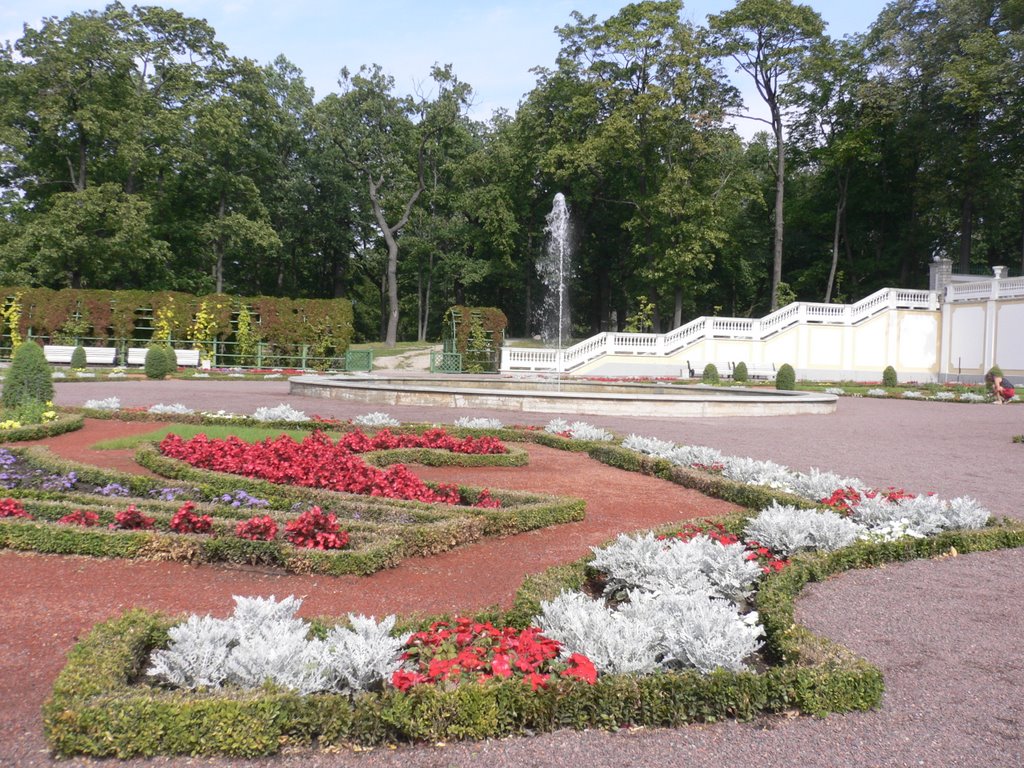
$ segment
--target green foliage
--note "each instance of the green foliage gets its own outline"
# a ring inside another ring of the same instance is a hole
[[[894,367],[890,365],[885,368],[882,374],[882,384],[886,387],[894,387],[898,386],[898,376]]]
[[[84,425],[84,417],[77,414],[61,414],[56,419],[43,423],[28,422],[17,415],[24,409],[30,409],[33,414],[38,413],[47,406],[31,401],[10,412],[23,426],[2,431],[2,437],[5,442],[28,441],[40,440],[79,429]]]
[[[456,350],[463,355],[464,369],[468,372],[478,372],[494,369],[493,364],[504,341],[504,332],[508,323],[506,316],[501,310],[493,307],[478,307],[452,306],[446,311],[444,321],[445,334],[454,325]]]
[[[157,345],[158,352],[162,355],[163,361],[163,365],[166,375],[171,375],[177,372],[178,368],[177,358],[175,350],[170,344]]]
[[[993,377],[997,376],[1001,377],[1004,375],[1002,369],[997,365],[993,365],[988,372],[988,377]]]
[[[300,696],[271,687],[243,699],[224,691],[196,696],[183,695],[133,683],[150,652],[166,642],[171,618],[136,609],[96,626],[71,652],[43,709],[45,734],[58,755],[126,756],[164,754],[221,754],[240,756],[272,754],[284,743],[354,743],[368,746],[405,741],[499,738],[510,735],[548,732],[560,728],[676,727],[689,723],[752,718],[762,713],[796,711],[814,716],[871,709],[880,705],[884,686],[880,671],[844,648],[796,623],[794,603],[804,586],[849,569],[939,555],[954,548],[960,553],[1024,546],[1024,530],[1018,522],[974,531],[948,532],[932,538],[879,543],[862,542],[834,553],[799,555],[785,570],[764,579],[755,601],[766,631],[766,652],[775,665],[759,673],[667,673],[642,677],[604,675],[592,686],[566,680],[535,692],[516,680],[445,688],[422,686],[405,694],[392,690],[350,698],[336,695]],[[488,612],[474,618],[522,627],[535,613],[540,601],[587,582],[586,559],[529,577],[518,592],[512,610],[500,617]],[[426,617],[408,625],[412,629],[432,620]]]
[[[741,383],[749,381],[748,367],[744,361],[740,361],[734,366],[732,378],[734,382]]]
[[[4,378],[2,394],[0,401],[4,408],[16,408],[29,401],[35,401],[41,403],[52,402],[54,393],[51,369],[45,358],[42,348],[34,342],[28,341],[18,346],[13,355],[11,365]]]
[[[70,361],[70,370],[84,370],[87,366],[87,360],[85,348],[79,344],[73,351]]]
[[[168,344],[152,344],[147,349],[144,362],[144,370],[146,377],[152,379],[162,379],[177,369],[176,362],[173,368],[169,366],[169,358],[167,352],[169,349],[172,356],[174,354],[173,350]]]
[[[634,312],[630,313],[627,317],[623,331],[629,333],[643,333],[650,332],[652,327],[652,321],[655,305],[646,297],[641,295],[636,297],[637,306]]]
[[[793,367],[788,363],[780,366],[776,374],[775,386],[777,390],[794,390],[796,387],[796,375]]]
[[[720,382],[720,378],[717,366],[713,363],[708,363],[703,370],[701,379],[702,383],[714,385],[718,385]]]

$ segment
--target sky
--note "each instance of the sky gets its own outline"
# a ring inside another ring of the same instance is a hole
[[[451,63],[455,74],[474,88],[471,116],[484,121],[499,107],[514,112],[521,98],[534,87],[536,78],[529,70],[535,66],[552,67],[560,45],[554,28],[569,23],[572,10],[606,20],[626,4],[624,0],[360,0],[226,0],[216,2],[193,0],[137,0],[138,5],[161,5],[209,22],[232,55],[251,58],[265,65],[281,53],[301,69],[318,98],[338,89],[338,73],[344,66],[356,71],[361,64],[379,63],[394,79],[399,93],[428,92],[430,66]],[[25,23],[37,28],[44,17],[62,18],[71,13],[104,8],[106,1],[78,2],[71,0],[4,0],[0,6],[0,41],[20,39]],[[803,0],[821,14],[832,37],[866,31],[884,7],[887,0]],[[706,17],[732,7],[735,0],[684,0],[683,18],[704,25]],[[737,75],[735,80],[749,106],[756,106],[757,96]],[[741,120],[737,128],[748,137],[765,126],[752,120]]]

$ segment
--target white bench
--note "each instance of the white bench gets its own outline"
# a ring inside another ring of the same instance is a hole
[[[765,364],[767,365],[755,366],[748,365],[748,378],[753,379],[761,379],[766,380],[771,379],[775,379],[777,372],[774,364]]]
[[[198,367],[200,363],[200,355],[199,350],[174,349],[178,367]],[[126,356],[126,365],[133,366],[141,366],[145,364],[145,359],[148,348],[128,348]]]
[[[86,355],[86,364],[91,365],[115,365],[117,349],[113,347],[83,347]],[[45,358],[50,363],[70,364],[76,346],[70,345],[44,345],[43,349]]]
[[[702,378],[705,367],[710,363],[714,364],[719,374],[719,378],[724,379],[732,377],[733,364],[730,362],[702,361],[694,361],[696,362],[687,361],[690,378]]]

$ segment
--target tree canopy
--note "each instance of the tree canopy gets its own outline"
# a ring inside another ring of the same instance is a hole
[[[949,255],[962,271],[986,272],[994,264],[1024,270],[1024,8],[1017,0],[893,0],[864,34],[833,40],[815,11],[792,0],[743,0],[702,23],[685,21],[681,0],[641,0],[603,19],[574,11],[556,31],[559,54],[535,67],[536,83],[514,112],[499,111],[483,122],[467,117],[473,89],[443,62],[426,71],[421,93],[399,93],[386,65],[339,61],[339,88],[316,101],[301,72],[284,55],[267,64],[233,56],[207,23],[168,8],[111,6],[46,20],[0,50],[0,282],[33,286],[226,292],[293,297],[348,297],[354,302],[357,339],[438,339],[445,308],[452,305],[498,306],[508,315],[513,335],[535,334],[544,291],[535,266],[544,243],[544,218],[557,191],[567,195],[575,234],[571,283],[573,335],[630,327],[666,330],[701,314],[761,315],[786,299],[853,301],[881,286],[923,286],[931,259]],[[735,117],[762,101],[767,131],[743,138]],[[754,104],[742,104],[743,83],[754,86]]]

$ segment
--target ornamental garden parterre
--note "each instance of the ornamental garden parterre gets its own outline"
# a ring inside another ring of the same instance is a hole
[[[526,579],[510,609],[473,616],[403,619],[398,616],[297,619],[298,598],[237,597],[232,616],[171,618],[137,609],[96,627],[73,653],[44,711],[48,736],[57,754],[118,755],[188,753],[267,754],[285,740],[326,744],[481,738],[568,728],[670,725],[787,710],[819,714],[877,707],[883,686],[879,670],[793,623],[793,600],[804,584],[847,568],[909,558],[1024,544],[1021,526],[995,520],[974,501],[872,489],[857,479],[816,471],[801,474],[778,465],[632,435],[621,441],[594,425],[553,420],[544,431],[468,421],[449,430],[411,425],[375,429],[320,422],[302,441],[282,434],[257,441],[172,434],[138,449],[137,460],[162,476],[149,478],[59,462],[38,449],[0,449],[1,481],[10,495],[0,502],[0,541],[5,547],[121,557],[171,557],[210,562],[248,562],[302,572],[363,573],[477,538],[579,519],[581,504],[556,497],[425,483],[398,460],[517,464],[526,460],[515,442],[530,441],[581,452],[611,466],[656,475],[747,506],[748,513],[644,534],[622,535],[587,558]],[[230,720],[232,739],[211,737]],[[159,729],[132,725],[157,717]]]

